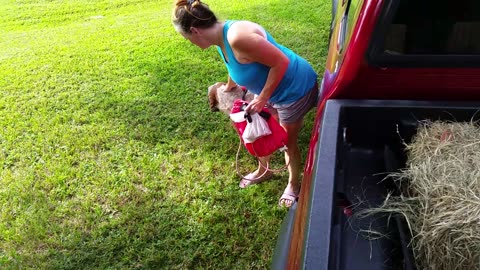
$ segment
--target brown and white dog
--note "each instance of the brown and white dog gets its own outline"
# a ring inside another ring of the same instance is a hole
[[[225,83],[221,82],[218,82],[208,87],[208,94],[209,104],[211,111],[219,111],[224,112],[228,116],[232,108],[233,104],[236,99],[242,99],[248,102],[254,99],[254,94],[248,91],[243,89],[239,85],[229,91],[225,91]]]
[[[228,116],[230,114],[233,104],[236,99],[242,99],[248,102],[252,101],[254,99],[255,95],[251,92],[242,88],[243,87],[237,86],[229,91],[224,91],[226,90],[225,86],[226,84],[222,82],[218,82],[208,87],[208,94],[209,104],[211,111],[220,111],[224,113]],[[269,111],[274,115],[278,114],[275,109],[269,105],[267,105]]]

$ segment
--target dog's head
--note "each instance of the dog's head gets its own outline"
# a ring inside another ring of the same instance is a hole
[[[228,115],[232,108],[233,104],[236,99],[245,99],[247,102],[253,100],[253,94],[250,92],[245,90],[238,86],[228,91],[226,91],[225,87],[226,83],[218,82],[208,87],[208,96],[210,109],[213,111],[221,111]]]
[[[212,112],[213,111],[219,111],[218,104],[217,92],[219,88],[225,84],[221,82],[218,82],[208,87],[208,94],[209,106]]]
[[[254,99],[255,95],[251,92],[238,86],[228,91],[225,91],[225,83],[218,82],[208,88],[208,96],[210,109],[213,111],[220,111],[224,113],[228,116],[230,114],[233,104],[236,99],[242,99],[248,102],[252,101]],[[274,117],[277,118],[277,111],[269,104],[267,104],[267,108]]]

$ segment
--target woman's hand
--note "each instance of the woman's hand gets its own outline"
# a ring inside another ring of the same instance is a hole
[[[229,81],[226,85],[225,83],[225,90],[223,91],[228,92],[233,91],[238,85],[236,83],[232,82]]]
[[[229,92],[234,90],[238,85],[234,83],[233,84],[223,83],[218,89],[221,91],[225,92]]]
[[[224,87],[223,91],[225,92],[229,92],[234,90],[238,85],[238,84],[233,81],[230,76],[228,76],[227,83],[226,83],[222,86]]]
[[[245,109],[246,112],[251,113],[257,113],[261,112],[264,107],[266,106],[268,99],[266,99],[260,96],[260,95],[258,96],[257,96],[249,103]]]

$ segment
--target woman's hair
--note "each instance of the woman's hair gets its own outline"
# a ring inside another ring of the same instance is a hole
[[[204,4],[199,0],[176,0],[173,15],[173,23],[177,30],[177,31],[181,31],[184,33],[190,33],[190,27],[204,28],[208,28],[217,23],[217,19],[214,13],[209,9],[208,5]]]

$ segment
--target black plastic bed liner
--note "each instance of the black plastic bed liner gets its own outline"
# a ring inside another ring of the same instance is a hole
[[[403,269],[415,269],[412,253],[407,244],[411,239],[405,223],[401,217],[393,217],[389,219],[387,215],[377,215],[360,219],[354,215],[361,209],[380,206],[389,192],[399,193],[399,188],[392,179],[386,177],[388,172],[397,171],[405,166],[406,158],[404,143],[409,143],[416,132],[419,122],[440,120],[453,121],[474,121],[480,118],[480,103],[425,102],[420,101],[350,100],[329,100],[326,106],[321,127],[309,200],[309,207],[302,263],[303,269],[364,270]],[[389,236],[371,240],[365,231],[375,231]],[[290,218],[294,216],[289,212]]]

